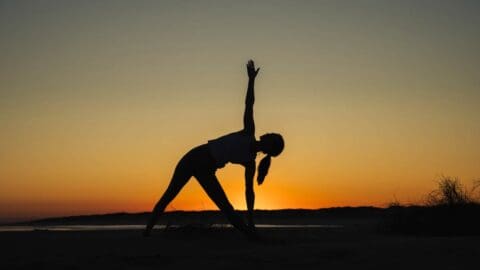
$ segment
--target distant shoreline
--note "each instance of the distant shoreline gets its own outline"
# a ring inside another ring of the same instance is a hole
[[[359,207],[337,207],[317,209],[289,209],[267,210],[255,210],[255,216],[258,224],[329,224],[332,219],[368,219],[377,218],[385,212],[385,208],[365,206]],[[150,212],[131,213],[125,212],[118,212],[116,213],[53,217],[16,222],[6,222],[0,223],[0,226],[37,225],[93,225],[138,224],[145,224]],[[225,223],[226,219],[221,212],[217,210],[189,211],[176,210],[176,211],[165,212],[160,219],[158,224],[198,224]],[[236,211],[245,216],[246,210]]]

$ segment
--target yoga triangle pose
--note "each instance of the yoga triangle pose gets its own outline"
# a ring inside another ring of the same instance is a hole
[[[248,83],[243,120],[244,126],[242,130],[228,134],[213,140],[209,140],[208,143],[195,147],[183,156],[176,167],[169,185],[163,195],[154,207],[144,233],[145,237],[149,235],[159,216],[193,175],[211,199],[225,215],[233,226],[250,237],[255,236],[255,227],[253,218],[254,200],[254,178],[256,167],[255,159],[258,152],[262,152],[267,155],[261,160],[258,167],[257,184],[262,184],[268,172],[272,157],[276,157],[283,151],[284,143],[282,136],[275,133],[268,133],[261,136],[259,141],[255,137],[255,126],[253,114],[254,96],[254,83],[260,68],[256,69],[254,63],[251,59],[247,64]],[[234,210],[219,182],[215,174],[216,170],[225,166],[229,162],[243,165],[245,169],[245,180],[247,212],[247,224]]]

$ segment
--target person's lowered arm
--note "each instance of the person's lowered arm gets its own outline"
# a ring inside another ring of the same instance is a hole
[[[256,165],[254,161],[251,162],[246,164],[245,165],[245,185],[246,189],[245,190],[247,209],[248,210],[247,215],[248,227],[252,229],[253,230],[255,229],[255,225],[253,219],[253,214],[255,197],[254,190],[254,177],[255,173]]]

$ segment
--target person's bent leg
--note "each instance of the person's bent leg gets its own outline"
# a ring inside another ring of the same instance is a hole
[[[250,237],[254,235],[252,231],[248,228],[244,221],[241,218],[235,211],[233,207],[228,200],[228,199],[218,180],[214,174],[204,174],[200,175],[195,175],[195,177],[211,199],[217,206],[225,215],[231,224],[236,228]]]
[[[164,211],[167,206],[176,196],[192,176],[191,171],[188,167],[183,165],[181,160],[176,168],[173,176],[169,185],[164,193],[153,209],[152,213],[145,229],[144,233],[145,237],[149,235],[153,227],[156,223],[159,217]]]

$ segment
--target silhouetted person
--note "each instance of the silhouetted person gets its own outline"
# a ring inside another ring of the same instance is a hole
[[[267,175],[272,156],[277,156],[283,151],[284,143],[282,136],[275,133],[263,134],[258,142],[255,137],[255,127],[253,114],[254,96],[254,82],[260,68],[255,69],[254,63],[251,59],[246,65],[249,79],[243,121],[245,126],[242,130],[211,140],[206,144],[195,147],[182,157],[175,169],[171,181],[164,194],[156,204],[144,232],[145,237],[149,235],[159,216],[193,175],[195,177],[211,199],[226,216],[233,226],[250,237],[255,236],[255,227],[253,219],[254,199],[254,178],[256,167],[255,159],[258,151],[266,154],[258,166],[257,182],[260,186]],[[243,165],[245,169],[246,200],[248,211],[247,216],[248,226],[234,210],[227,198],[215,174],[216,170],[225,166],[229,162]]]

